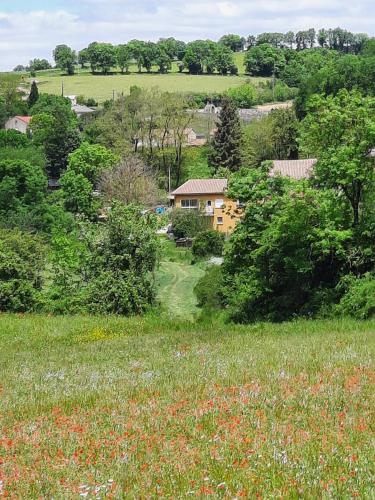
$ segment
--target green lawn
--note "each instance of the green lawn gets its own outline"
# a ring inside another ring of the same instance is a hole
[[[47,317],[2,314],[0,318],[0,493],[15,498],[78,498],[79,494],[88,498],[103,498],[111,493],[114,498],[179,498],[212,496],[216,498],[372,498],[374,473],[372,438],[374,398],[374,321],[362,323],[349,321],[325,322],[301,321],[277,325],[238,326],[171,321],[157,314],[143,318]]]

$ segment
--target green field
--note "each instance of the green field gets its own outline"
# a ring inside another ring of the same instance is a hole
[[[238,76],[200,75],[196,76],[192,75],[172,73],[166,75],[142,73],[142,74],[133,73],[126,75],[116,74],[104,76],[105,75],[94,75],[86,72],[69,77],[60,75],[54,76],[42,76],[38,77],[39,83],[39,90],[46,93],[61,94],[62,84],[64,85],[64,95],[83,95],[87,97],[92,97],[101,102],[112,98],[114,90],[116,96],[122,93],[128,94],[131,86],[138,86],[147,89],[157,87],[164,91],[179,92],[183,93],[192,92],[218,93],[226,91],[231,87],[238,86],[244,83],[248,78]]]
[[[178,498],[211,496],[221,498],[372,498],[374,469],[371,436],[373,422],[374,342],[375,322],[317,322],[301,321],[279,325],[260,324],[246,327],[173,321],[155,315],[143,318],[120,318],[21,316],[2,314],[0,320],[0,401],[0,493],[15,498],[77,498],[80,494],[89,498],[103,498],[111,493],[114,498]]]
[[[108,75],[93,75],[86,69],[77,68],[75,75],[70,77],[61,74],[59,70],[37,71],[37,78],[40,91],[46,93],[61,94],[63,83],[65,95],[81,95],[94,98],[100,102],[113,98],[113,91],[117,95],[129,93],[130,87],[135,85],[148,89],[157,87],[164,91],[178,92],[185,93],[190,92],[221,93],[232,87],[240,85],[250,79],[244,75],[243,53],[238,53],[234,55],[241,76],[201,75],[190,75],[186,73],[178,73],[177,63],[173,63],[171,72],[166,75],[157,74],[157,67],[152,69],[152,74],[138,73],[135,65],[130,66],[130,73],[123,75],[118,72]],[[255,84],[265,79],[262,78],[251,78]]]

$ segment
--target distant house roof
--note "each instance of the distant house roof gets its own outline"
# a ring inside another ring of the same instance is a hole
[[[88,106],[77,104],[72,106],[72,110],[78,115],[82,114],[86,114],[93,113],[94,111],[93,109],[88,107]]]
[[[312,170],[317,161],[316,159],[305,159],[301,160],[274,160],[272,168],[270,174],[272,176],[279,174],[286,177],[290,177],[297,180],[308,178],[311,176]]]
[[[228,183],[227,179],[191,179],[175,190],[171,195],[188,195],[211,194],[223,194],[227,188]]]
[[[17,115],[17,116],[13,117],[19,120],[25,122],[23,123],[29,124],[32,118],[33,117],[27,116],[22,116]]]

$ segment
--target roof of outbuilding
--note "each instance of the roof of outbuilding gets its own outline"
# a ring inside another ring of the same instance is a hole
[[[21,116],[18,115],[14,117],[24,122],[25,123],[29,124],[32,118],[33,117],[27,116]]]
[[[172,193],[172,195],[188,195],[211,194],[223,194],[227,188],[228,183],[227,179],[191,179],[183,184]]]
[[[273,166],[270,172],[270,176],[274,176],[278,174],[298,180],[307,178],[311,176],[313,168],[317,161],[316,159],[304,159],[300,160],[276,160],[273,162]]]
[[[86,114],[93,113],[94,111],[93,109],[85,105],[84,105],[77,104],[72,106],[72,110],[77,114]]]

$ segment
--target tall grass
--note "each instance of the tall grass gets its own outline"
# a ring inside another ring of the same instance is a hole
[[[348,498],[354,496],[369,498],[373,495],[373,454],[371,435],[373,422],[374,342],[375,322],[331,321],[299,321],[277,325],[263,324],[243,326],[170,320],[155,313],[143,318],[93,317],[0,316],[0,394],[1,400],[0,429],[0,488],[2,493],[19,498],[73,498],[79,495],[97,499],[111,494],[117,497],[136,498],[206,496],[229,498],[314,498],[321,497]]]

